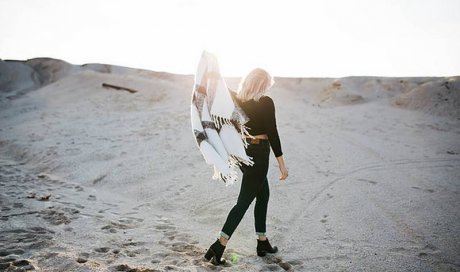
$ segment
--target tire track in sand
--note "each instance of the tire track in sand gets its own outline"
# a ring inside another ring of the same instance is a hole
[[[427,166],[417,166],[421,164],[430,164],[429,167],[434,167],[440,168],[447,167],[460,167],[460,159],[444,158],[432,158],[430,159],[413,159],[415,160],[408,159],[394,160],[382,163],[370,163],[353,169],[343,174],[334,174],[339,176],[328,182],[317,191],[311,198],[306,201],[305,205],[299,206],[293,213],[287,223],[292,226],[301,218],[302,218],[308,213],[312,212],[310,208],[317,199],[324,194],[324,192],[335,184],[356,174],[361,173],[366,173],[388,169],[396,170],[393,168],[400,166],[416,165],[415,169],[423,169]],[[287,237],[292,236],[295,231],[292,227],[280,234],[281,240],[283,240]],[[432,163],[448,163],[439,165],[433,166]]]

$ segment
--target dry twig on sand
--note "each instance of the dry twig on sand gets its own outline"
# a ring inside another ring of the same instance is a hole
[[[127,91],[131,93],[135,93],[139,91],[125,87],[111,84],[106,83],[102,83],[102,86],[108,88],[112,88],[118,90],[122,90]]]

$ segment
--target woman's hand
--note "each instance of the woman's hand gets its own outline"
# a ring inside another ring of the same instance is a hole
[[[287,168],[283,165],[278,168],[280,168],[281,176],[280,175],[279,180],[285,180],[288,176],[288,172]]]
[[[282,154],[281,156],[277,157],[276,158],[278,162],[279,168],[281,173],[281,177],[280,175],[279,180],[285,180],[288,176],[288,171],[285,165],[284,158]]]

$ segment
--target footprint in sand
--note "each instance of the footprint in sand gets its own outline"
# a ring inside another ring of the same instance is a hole
[[[151,207],[152,205],[153,204],[149,202],[147,203],[141,204],[133,208],[133,210],[137,211],[144,207]]]
[[[374,185],[378,183],[378,182],[372,180],[360,178],[361,179],[356,179],[359,181],[361,181],[369,183]]]
[[[263,260],[267,265],[262,268],[269,270],[270,271],[278,271],[282,269],[282,270],[289,271],[300,271],[303,266],[303,262],[299,260],[284,261],[281,257],[274,255],[268,255],[264,257],[263,256]]]
[[[433,254],[438,253],[438,248],[435,246],[431,244],[427,244],[420,250],[422,251],[418,252],[417,257],[422,258],[420,259],[425,259],[429,257],[429,256]]]
[[[39,212],[39,216],[41,217],[50,223],[54,225],[68,224],[70,223],[75,219],[79,217],[78,214],[81,212],[77,209],[64,207],[65,208],[51,206],[47,209],[45,209]]]
[[[132,267],[126,264],[119,264],[121,265],[117,265],[110,268],[110,271],[130,272],[154,272],[158,270],[154,270],[147,268],[142,267],[136,268],[137,267]]]
[[[436,190],[430,189],[422,189],[422,188],[415,186],[410,187],[417,190],[419,190],[424,191],[430,193],[434,193],[435,191]]]
[[[0,231],[0,267],[1,271],[20,271],[33,270],[35,269],[29,260],[22,258],[22,256],[30,256],[33,251],[50,247],[53,243],[52,237],[53,231],[39,227],[31,227],[33,228],[13,229]]]
[[[137,257],[139,255],[144,255],[148,256],[150,254],[150,250],[146,248],[140,248],[136,249],[126,249],[124,250],[125,254],[129,257]]]
[[[94,251],[100,253],[106,253],[110,251],[110,248],[108,247],[98,247],[100,248],[95,248]]]
[[[113,221],[109,223],[111,224],[101,227],[102,230],[105,230],[111,233],[117,233],[119,229],[120,230],[132,229],[136,227],[136,225],[132,224],[132,221],[125,222],[127,221],[122,219],[117,222]]]
[[[199,241],[192,240],[188,234],[184,233],[180,233],[171,221],[165,218],[158,218],[157,225],[153,227],[158,231],[162,232],[163,236],[158,243],[168,249],[168,252],[164,253],[163,252],[155,254],[153,259],[151,262],[164,270],[180,270],[181,267],[195,265],[204,264],[201,260],[205,251],[197,245]]]
[[[96,201],[96,199],[97,199],[95,195],[89,195],[87,199],[91,201]]]
[[[327,221],[327,219],[325,219],[329,216],[327,215],[323,215],[323,218],[319,221],[322,223],[326,223]]]
[[[31,264],[29,260],[24,259],[20,260],[16,260],[11,258],[5,258],[3,261],[1,257],[0,260],[0,267],[1,271],[26,271],[35,270],[35,267]]]
[[[193,186],[191,185],[186,185],[182,187],[177,191],[175,193],[176,196],[179,196],[186,192],[188,189],[189,188]]]
[[[163,224],[155,226],[155,229],[161,231],[165,232],[167,231],[171,231],[176,229],[173,225],[169,224]]]
[[[90,257],[90,254],[85,252],[81,253],[80,253],[77,258],[77,262],[80,263],[85,263],[87,262],[89,257]]]

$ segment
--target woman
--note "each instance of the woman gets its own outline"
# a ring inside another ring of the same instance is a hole
[[[221,259],[223,253],[230,238],[243,217],[246,211],[254,199],[257,199],[254,210],[255,222],[255,231],[258,236],[257,243],[257,256],[264,256],[268,253],[276,253],[279,249],[271,246],[265,234],[266,230],[266,217],[269,198],[269,187],[267,176],[269,162],[270,146],[273,151],[278,162],[279,168],[281,173],[280,180],[285,180],[288,176],[288,171],[285,165],[279,137],[276,124],[274,101],[269,97],[264,95],[274,82],[269,73],[262,69],[256,68],[246,75],[241,82],[236,96],[240,106],[251,120],[246,125],[254,139],[247,138],[249,144],[246,150],[247,155],[253,158],[254,166],[249,166],[243,165],[239,168],[243,171],[243,176],[239,196],[236,204],[231,210],[224,225],[220,234],[220,238],[211,246],[205,255],[206,260],[212,260],[214,264],[222,264],[226,261]]]

